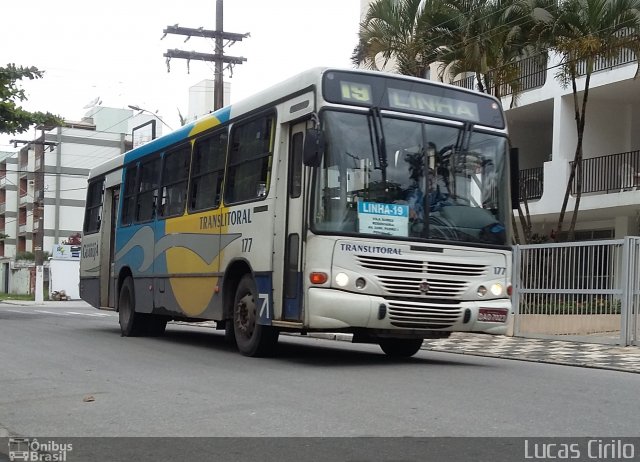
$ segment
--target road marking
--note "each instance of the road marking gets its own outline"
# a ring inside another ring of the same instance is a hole
[[[66,313],[77,315],[85,316],[100,317],[106,317],[110,316],[109,314],[99,313],[89,313],[71,312],[67,311]]]
[[[80,316],[91,316],[98,317],[109,316],[108,314],[98,313],[79,313],[76,311],[67,311],[67,313],[72,314],[76,314]]]
[[[68,314],[58,312],[54,312],[43,310],[34,310],[35,312],[47,314],[51,314],[65,316]]]

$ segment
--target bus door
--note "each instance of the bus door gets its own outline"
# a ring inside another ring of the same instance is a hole
[[[114,265],[115,241],[115,233],[120,191],[120,185],[112,187],[106,186],[104,201],[104,221],[101,236],[102,241],[100,245],[103,254],[109,258],[101,258],[100,279],[100,306],[115,308],[115,288]]]
[[[304,227],[304,181],[302,156],[306,123],[298,123],[291,126],[289,144],[287,182],[287,202],[284,262],[283,293],[283,320],[290,321],[303,321],[302,296],[302,235]]]

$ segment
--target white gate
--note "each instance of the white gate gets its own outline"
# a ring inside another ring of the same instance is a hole
[[[638,345],[640,338],[639,306],[640,282],[639,260],[640,256],[640,238],[629,237],[619,240],[614,240],[514,246],[513,302],[516,312],[514,330],[516,336],[628,345]]]

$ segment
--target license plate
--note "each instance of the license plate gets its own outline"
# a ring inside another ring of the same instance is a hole
[[[494,322],[501,323],[506,322],[508,314],[508,309],[500,309],[480,308],[478,315],[478,321],[487,322]]]

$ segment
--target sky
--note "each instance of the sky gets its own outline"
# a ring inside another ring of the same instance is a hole
[[[157,1],[143,0],[110,0],[106,2],[31,0],[3,2],[0,32],[0,67],[10,63],[25,66],[34,66],[45,72],[44,77],[33,81],[21,80],[29,100],[21,104],[28,111],[49,111],[68,120],[80,120],[88,109],[84,108],[99,97],[103,106],[121,108],[133,105],[155,112],[172,128],[180,126],[178,111],[184,115],[188,112],[189,88],[204,79],[214,79],[214,62],[191,61],[188,70],[186,59],[171,59],[169,73],[163,54],[169,49],[214,53],[214,40],[194,37],[185,42],[185,36],[168,35],[162,39],[164,29],[170,25],[215,30],[216,0]],[[321,66],[352,67],[350,58],[356,44],[361,0],[225,0],[224,5],[224,31],[238,33],[250,33],[250,37],[225,48],[225,55],[247,58],[247,62],[233,67],[233,76],[225,71],[225,81],[231,82],[231,104],[310,67]],[[19,135],[0,135],[0,150],[7,150],[10,138],[31,139],[35,133],[31,130]]]

